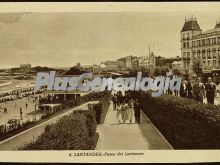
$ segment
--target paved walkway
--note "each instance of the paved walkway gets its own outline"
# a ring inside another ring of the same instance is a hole
[[[118,124],[118,122],[116,118],[116,111],[113,110],[113,106],[111,102],[105,121],[105,125],[104,123],[103,125],[98,127],[97,130],[100,136],[99,141],[97,145],[96,150],[146,150],[173,149],[160,133],[152,124],[148,118],[146,117],[144,113],[141,113],[141,122],[140,124],[136,124],[135,125],[134,120],[132,124]]]

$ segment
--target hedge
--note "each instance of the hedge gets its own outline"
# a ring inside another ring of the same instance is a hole
[[[90,93],[85,95],[80,98],[80,103],[83,103],[91,101],[95,101],[99,100],[108,99],[111,97],[111,91],[102,91],[100,92],[90,92]]]
[[[220,149],[220,107],[218,106],[196,102],[196,101],[164,94],[159,97],[151,97],[148,92],[142,95],[141,100],[143,112],[148,116],[153,123],[175,149]]]
[[[97,126],[95,118],[95,112],[92,108],[91,110],[83,110],[75,111],[69,115],[67,116],[62,117],[58,122],[46,126],[44,132],[39,136],[37,140],[30,143],[24,145],[18,148],[20,150],[91,150],[95,149],[97,140],[96,126]]]
[[[94,105],[94,107],[93,107],[96,113],[96,120],[97,124],[104,124],[104,123],[107,113],[108,110],[110,105],[110,101],[108,100],[101,100],[99,103]]]

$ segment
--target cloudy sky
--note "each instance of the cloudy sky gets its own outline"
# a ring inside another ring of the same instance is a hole
[[[61,67],[72,66],[79,62],[84,65],[96,63],[107,60],[114,60],[128,55],[143,56],[148,54],[149,44],[154,45],[154,52],[158,55],[169,57],[180,55],[180,32],[186,17],[196,16],[198,23],[203,30],[214,28],[217,20],[220,20],[220,12],[212,12],[204,10],[205,11],[187,12],[151,12],[82,12],[50,13],[0,13],[0,68],[16,67],[24,63],[30,63],[34,66],[57,66]]]

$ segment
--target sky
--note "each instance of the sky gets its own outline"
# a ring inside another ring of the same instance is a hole
[[[169,11],[164,12],[156,11],[126,12],[61,12],[41,13],[37,12],[17,13],[0,13],[0,68],[18,67],[21,64],[30,63],[34,66],[65,67],[69,67],[74,65],[79,61],[82,65],[99,64],[103,61],[110,60],[115,60],[128,55],[139,56],[144,56],[148,55],[150,45],[156,55],[168,57],[181,56],[180,45],[180,32],[187,17],[195,16],[202,30],[206,30],[214,28],[216,21],[220,21],[220,12],[215,10],[211,12],[208,8],[201,11]]]

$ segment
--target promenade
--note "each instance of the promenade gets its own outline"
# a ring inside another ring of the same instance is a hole
[[[97,150],[161,150],[168,150],[172,149],[172,148],[166,140],[154,126],[144,113],[141,113],[141,123],[139,124],[134,123],[134,118],[132,124],[124,123],[126,124],[118,124],[118,122],[116,118],[116,114],[117,112],[113,110],[113,105],[111,102],[105,121],[105,123],[97,128],[97,130],[100,136],[96,149]]]

